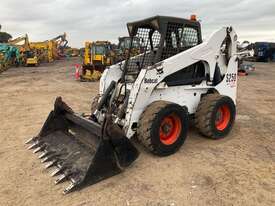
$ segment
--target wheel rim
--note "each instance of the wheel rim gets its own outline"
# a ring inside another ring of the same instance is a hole
[[[219,108],[217,112],[215,121],[215,125],[217,129],[218,130],[222,131],[223,130],[227,127],[230,120],[231,114],[230,115],[230,110],[228,106],[229,105],[224,105],[220,107]]]
[[[179,138],[181,131],[182,127],[181,120],[179,116],[173,113],[163,118],[163,119],[161,122],[159,132],[160,141],[164,144],[166,145],[170,145],[174,143]]]

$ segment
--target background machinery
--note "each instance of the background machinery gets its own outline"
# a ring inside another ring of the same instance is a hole
[[[8,44],[8,43],[12,38],[12,37],[9,33],[1,31],[2,27],[0,24],[0,73],[4,71],[10,67],[10,66],[14,65],[18,66],[20,63],[20,54],[18,48],[12,45]]]
[[[52,42],[53,46],[53,55],[54,59],[59,59],[61,57],[65,57],[65,49],[67,48],[68,40],[66,39],[67,35],[64,31],[64,34],[58,36],[50,40]]]
[[[255,42],[254,45],[254,55],[256,59],[256,61],[267,62],[275,61],[275,43],[269,42]]]
[[[20,63],[25,66],[38,66],[40,62],[38,55],[37,57],[37,52],[35,49],[31,49],[30,46],[29,39],[27,34],[25,34],[25,35],[9,41],[9,44],[16,46],[19,49],[20,53]]]
[[[1,23],[0,26],[0,43],[8,43],[9,40],[12,39],[12,35],[9,34],[9,33],[1,31],[2,27]]]
[[[250,72],[255,71],[255,67],[253,63],[250,61],[255,61],[254,52],[253,47],[254,49],[254,44],[249,42],[250,41],[245,41],[240,44],[239,41],[237,45],[238,65],[238,75],[241,76],[245,76],[249,74]]]
[[[6,70],[11,66],[13,65],[18,66],[20,63],[20,53],[18,48],[14,46],[4,43],[0,43],[0,73]]]
[[[82,71],[81,80],[85,81],[89,81],[98,80],[101,76],[101,74],[107,66],[109,66],[115,63],[115,53],[111,43],[108,41],[97,41],[95,42],[85,42],[84,61],[83,59]]]
[[[30,47],[32,51],[36,51],[37,55],[41,62],[53,62],[54,60],[54,47],[53,42],[51,41],[45,40],[47,41],[39,42],[30,42]]]
[[[131,52],[130,55],[131,56],[135,56],[141,53],[142,53],[142,48],[140,43],[140,39],[137,37],[133,38],[132,45],[132,47],[131,44],[131,37],[127,36],[123,37],[119,37],[119,40],[118,47],[116,50],[116,58],[117,62],[118,62],[122,61],[126,59],[129,53],[131,47]]]
[[[38,66],[40,62],[51,62],[62,57],[66,57],[65,50],[67,47],[68,42],[66,38],[66,33],[65,33],[54,38],[53,39],[39,42],[30,42],[27,34],[18,38],[12,39],[12,36],[4,32],[0,32],[0,43],[11,45],[9,46],[1,45],[1,53],[2,51],[1,58],[1,64],[3,68],[11,63],[10,59],[9,51],[14,50],[11,48],[15,47],[19,49],[19,61],[16,60],[17,65],[20,64],[27,66]],[[10,53],[14,56],[14,52]],[[75,53],[77,51],[71,50]],[[5,53],[5,55],[2,54]]]
[[[49,115],[39,134],[26,142],[30,144],[29,149],[34,149],[34,153],[39,152],[43,162],[47,162],[46,168],[55,167],[52,176],[59,175],[55,183],[70,179],[71,184],[63,191],[67,193],[86,184],[92,184],[121,172],[138,157],[138,152],[129,139],[136,136],[147,149],[156,155],[163,156],[173,154],[184,144],[188,131],[189,119],[193,118],[196,126],[202,135],[214,139],[224,138],[231,131],[235,118],[235,113],[237,78],[237,57],[236,52],[237,36],[232,27],[224,27],[213,33],[207,41],[202,42],[200,23],[193,16],[191,20],[173,17],[157,16],[126,24],[132,41],[136,37],[142,40],[143,53],[133,57],[129,55],[127,59],[104,70],[100,83],[99,94],[92,103],[92,113],[89,119],[75,113],[59,96],[55,102],[54,109]]]
[[[64,53],[66,57],[76,57],[80,55],[80,49],[76,48],[66,47]]]
[[[66,39],[66,33],[63,34],[58,36],[50,40],[48,40],[40,42],[30,42],[30,47],[32,51],[36,51],[37,55],[39,58],[41,62],[47,62],[49,63],[54,61],[55,60],[65,56],[64,52],[68,42]]]

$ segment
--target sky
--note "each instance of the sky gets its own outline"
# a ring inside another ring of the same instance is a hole
[[[138,20],[156,15],[162,15],[189,18],[191,14],[196,14],[202,25],[202,33],[203,39],[207,39],[210,34],[216,30],[224,26],[233,26],[237,33],[240,41],[247,40],[252,42],[259,41],[275,41],[275,0],[264,1],[254,0],[229,0],[225,1],[219,0],[128,0],[50,0],[44,1],[40,0],[0,0],[0,22],[3,31],[10,33],[14,38],[28,34],[30,41],[42,41],[53,38],[65,32],[67,33],[67,38],[71,47],[83,47],[85,41],[105,40],[109,40],[116,43],[119,36],[124,36],[128,34],[125,23]]]

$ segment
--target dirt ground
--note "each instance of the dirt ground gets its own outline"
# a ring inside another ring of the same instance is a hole
[[[98,83],[81,83],[74,80],[73,71],[73,64],[79,62],[78,58],[70,61],[60,61],[35,68],[12,68],[0,75],[0,165],[0,205],[7,206],[50,206],[57,205],[66,206],[125,205],[146,206],[219,205],[275,205],[275,88],[275,64],[257,63],[255,72],[248,76],[239,78],[237,114],[236,123],[233,130],[227,138],[216,141],[207,139],[198,134],[195,129],[191,128],[187,139],[180,151],[171,156],[162,158],[156,157],[148,153],[140,145],[136,145],[141,153],[137,161],[123,173],[94,185],[72,193],[68,195],[63,195],[62,191],[67,184],[54,185],[54,180],[49,174],[34,154],[26,149],[25,141],[38,133],[49,112],[52,108],[55,97],[60,96],[76,111],[89,112],[91,98],[97,94],[98,88]]]

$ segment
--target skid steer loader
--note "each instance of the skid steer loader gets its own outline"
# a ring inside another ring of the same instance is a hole
[[[128,56],[126,60],[110,67],[105,70],[100,81],[100,93],[94,100],[92,104],[92,113],[89,118],[85,118],[75,113],[59,96],[56,100],[54,109],[49,115],[39,134],[27,142],[31,144],[28,149],[35,149],[34,153],[39,152],[43,162],[48,162],[46,167],[56,167],[51,175],[59,175],[56,184],[67,178],[72,183],[63,191],[67,193],[86,184],[92,184],[118,173],[131,164],[138,156],[138,151],[128,139],[136,135],[138,139],[148,150],[157,155],[164,156],[175,153],[185,141],[187,134],[189,118],[194,118],[197,127],[202,135],[215,139],[219,139],[226,136],[230,131],[234,123],[235,113],[237,78],[237,71],[236,50],[237,36],[232,27],[224,27],[213,33],[207,41],[202,42],[200,23],[193,18],[191,20],[164,16],[157,16],[127,24],[129,35],[132,39],[138,37],[144,49],[143,53],[133,57]]]

